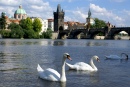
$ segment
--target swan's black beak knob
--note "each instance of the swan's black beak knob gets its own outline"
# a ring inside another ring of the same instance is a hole
[[[67,58],[72,61],[71,57],[68,55],[67,54]]]

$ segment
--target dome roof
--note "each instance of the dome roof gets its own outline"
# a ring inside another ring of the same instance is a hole
[[[26,11],[23,9],[22,8],[21,4],[19,7],[15,12],[15,14],[26,14]]]

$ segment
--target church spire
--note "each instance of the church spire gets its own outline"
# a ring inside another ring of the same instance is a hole
[[[88,16],[89,19],[91,16],[91,12],[89,7]]]

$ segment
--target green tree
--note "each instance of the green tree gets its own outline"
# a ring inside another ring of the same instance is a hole
[[[27,18],[20,21],[20,27],[21,25],[22,29],[24,29],[28,30],[33,29],[33,25],[31,24],[33,24],[31,19],[28,17]]]
[[[20,25],[15,23],[11,23],[8,27],[8,29],[12,29],[10,30],[17,29],[22,29]]]
[[[0,24],[0,29],[5,29],[6,27],[6,22],[5,13],[3,12],[1,13]]]
[[[1,34],[3,38],[10,38],[10,32],[12,31],[8,30],[0,30],[0,34]]]
[[[35,18],[33,22],[33,30],[38,33],[40,33],[42,29],[42,25],[41,21],[37,18]]]
[[[41,38],[51,39],[52,35],[52,31],[49,27],[47,30],[47,31],[42,33]]]
[[[24,34],[24,38],[31,38],[29,39],[34,38],[38,38],[36,37],[37,35],[33,29],[33,22],[32,21],[29,17],[20,21],[20,26],[22,27]]]
[[[29,29],[31,30],[24,30],[24,38],[27,38],[31,39],[36,37],[36,35],[33,29]]]
[[[26,19],[22,19],[20,22],[20,24],[19,25],[23,28],[21,29],[26,29]]]
[[[106,22],[97,18],[93,19],[95,20],[95,24],[90,26],[92,27],[90,28],[103,28],[107,26],[107,24],[105,23]]]
[[[24,34],[23,30],[20,25],[15,23],[11,23],[8,27],[10,29],[11,29],[10,37],[13,38],[23,38]]]
[[[33,24],[31,19],[29,17],[25,19],[26,26],[25,24],[26,28],[26,29],[30,30],[33,29],[33,25],[31,24]]]

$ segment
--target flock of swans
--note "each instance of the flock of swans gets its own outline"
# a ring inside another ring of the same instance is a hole
[[[45,70],[41,68],[41,67],[38,63],[37,70],[40,78],[51,81],[57,81],[66,82],[65,66],[65,63],[69,68],[70,69],[77,70],[81,70],[84,71],[82,70],[93,71],[97,71],[98,70],[96,66],[94,64],[93,60],[95,60],[99,62],[99,57],[95,55],[96,56],[93,56],[90,60],[90,65],[84,62],[78,62],[73,65],[66,62],[66,59],[72,60],[69,54],[68,53],[64,53],[63,56],[61,70],[61,74],[59,74],[56,70],[49,68]],[[107,60],[108,59],[124,59],[128,60],[128,55],[124,53],[123,53],[122,52],[121,56],[113,55],[105,56]],[[122,54],[123,55],[124,54],[126,57],[127,58],[123,58]]]

